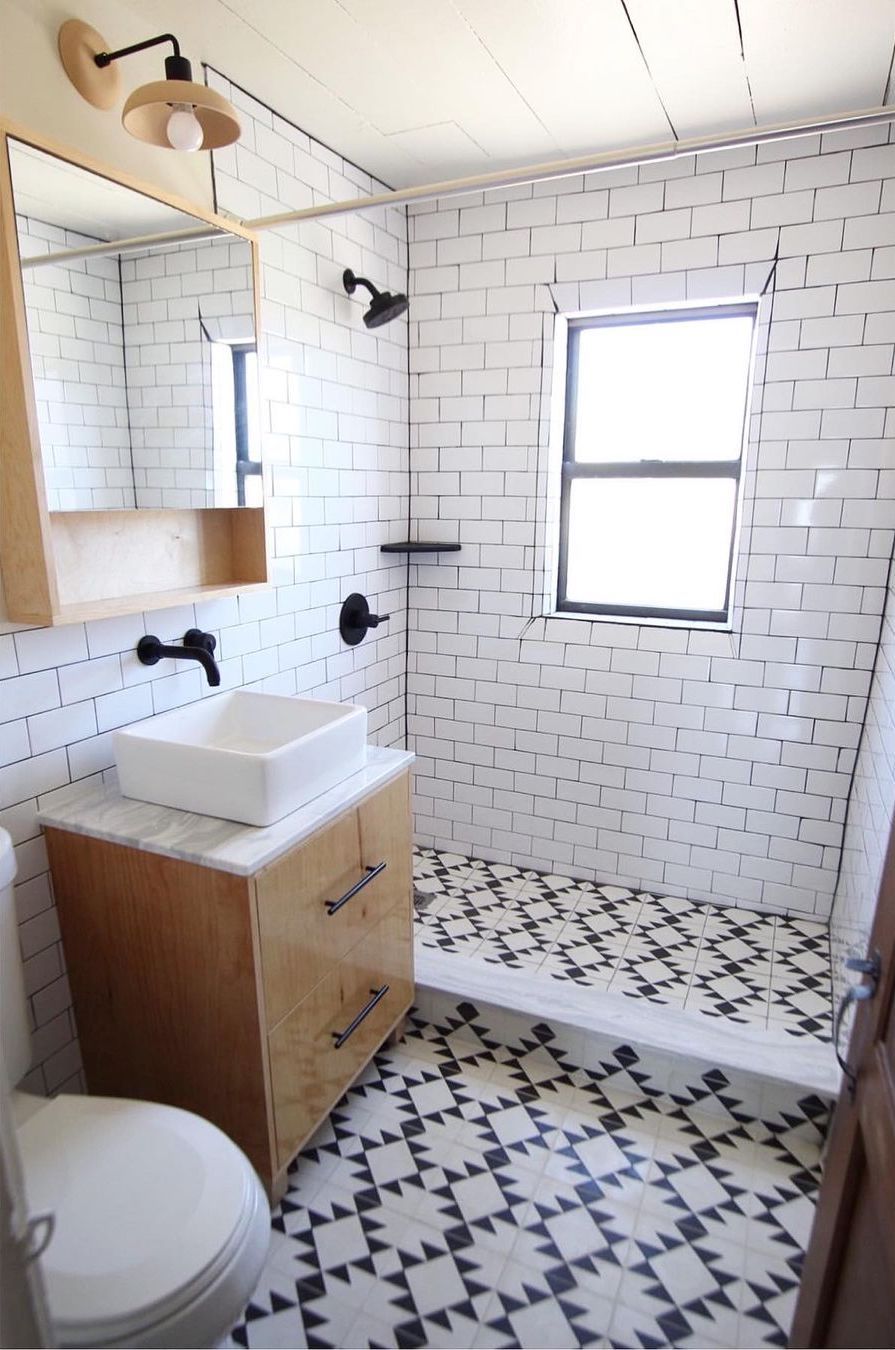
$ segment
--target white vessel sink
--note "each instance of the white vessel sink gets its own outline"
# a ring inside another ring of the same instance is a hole
[[[268,826],[362,769],[366,760],[367,710],[359,706],[239,690],[219,695],[117,731],[113,738],[121,792],[127,797],[258,826]]]

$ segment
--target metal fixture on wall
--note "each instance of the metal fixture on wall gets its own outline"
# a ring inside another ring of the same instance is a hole
[[[128,96],[122,112],[122,124],[131,135],[152,145],[189,152],[221,148],[237,140],[241,133],[239,120],[231,104],[214,90],[192,80],[191,63],[181,55],[178,40],[171,34],[163,34],[111,52],[104,38],[94,29],[79,19],[70,19],[60,26],[58,37],[60,58],[70,81],[81,95],[95,107],[106,110],[112,107],[120,95],[120,75],[113,63],[122,58],[170,42],[174,53],[165,59],[165,79],[141,85]]]
[[[179,659],[192,659],[203,666],[209,686],[218,686],[221,682],[220,671],[213,655],[217,644],[213,635],[197,629],[188,629],[184,636],[183,646],[163,644],[157,636],[145,635],[139,640],[136,650],[139,661],[148,666],[156,665],[164,656]]]
[[[407,296],[402,293],[395,294],[379,291],[367,278],[356,276],[352,269],[346,269],[343,274],[343,285],[347,295],[352,295],[359,284],[367,288],[372,298],[369,307],[362,318],[367,329],[377,328],[406,312],[409,304]]]
[[[372,614],[366,597],[359,593],[351,593],[344,602],[340,611],[339,628],[342,639],[348,645],[356,645],[362,641],[370,628],[375,628],[390,618],[389,614],[377,615]]]

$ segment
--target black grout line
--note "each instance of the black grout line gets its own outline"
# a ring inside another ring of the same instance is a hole
[[[128,393],[126,329],[125,323],[122,266],[122,256],[120,252],[117,256],[117,263],[122,333],[122,355],[125,399],[131,479],[134,507],[137,508],[137,488],[133,449],[133,434],[130,403]]]
[[[881,102],[881,106],[886,106],[890,94],[894,92],[893,87],[893,73],[895,73],[895,40],[893,40],[893,47],[886,78],[883,88],[883,96]]]
[[[665,117],[671,130],[673,139],[679,141],[680,137],[650,68],[638,34],[627,6],[626,0],[619,0],[637,47],[645,69],[650,80]]]
[[[297,123],[214,65],[203,61],[202,66],[207,78],[207,72],[211,71],[226,81],[233,87],[265,109],[273,116],[284,122],[355,169],[390,191],[396,191],[393,185],[385,181],[381,176],[358,164],[341,151],[334,148],[314,133],[308,131]]]
[[[739,41],[741,60],[743,67],[743,72],[746,83],[754,125],[758,126],[755,110],[754,98],[751,86],[745,54],[743,31],[739,4],[739,0],[733,0]]]

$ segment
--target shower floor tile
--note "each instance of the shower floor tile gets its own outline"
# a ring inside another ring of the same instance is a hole
[[[790,1035],[828,1043],[832,1035],[831,949],[828,927],[818,922],[731,906],[711,905],[535,872],[428,849],[418,849],[414,861],[417,944],[451,955],[468,956],[511,969],[530,970],[561,980],[745,1024],[778,1028]]]

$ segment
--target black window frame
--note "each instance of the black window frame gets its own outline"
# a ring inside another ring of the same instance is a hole
[[[237,506],[246,506],[245,482],[246,476],[262,474],[262,461],[250,458],[248,422],[246,356],[257,351],[256,344],[231,344],[231,353],[234,395],[234,432],[236,456]]]
[[[727,304],[700,306],[680,306],[662,310],[574,317],[568,320],[561,490],[559,547],[556,612],[587,614],[606,618],[664,620],[677,623],[724,624],[729,622],[740,503],[740,485],[746,444],[751,382],[747,377],[739,456],[734,460],[700,461],[648,459],[630,462],[578,463],[575,458],[575,448],[580,332],[595,327],[613,327],[749,316],[753,324],[753,350],[759,302],[745,301]],[[711,611],[592,603],[567,599],[567,579],[571,485],[577,478],[731,478],[735,480],[735,497],[723,608]]]

